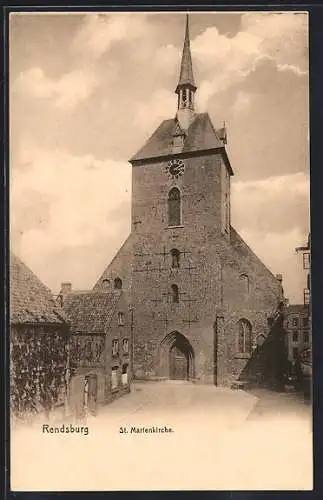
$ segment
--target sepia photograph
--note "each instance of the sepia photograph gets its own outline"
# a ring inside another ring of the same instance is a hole
[[[312,353],[309,120],[309,78],[308,13],[300,11],[190,12],[47,12],[11,12],[9,22],[9,159],[10,263],[10,487],[14,491],[313,490]]]

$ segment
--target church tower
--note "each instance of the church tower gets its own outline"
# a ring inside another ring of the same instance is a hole
[[[134,343],[135,375],[140,378],[184,378],[214,382],[214,330],[215,304],[221,302],[221,265],[214,246],[218,239],[230,239],[230,178],[233,172],[225,150],[225,139],[224,130],[215,130],[207,113],[198,113],[196,109],[195,96],[197,89],[193,73],[188,17],[187,15],[183,48],[178,83],[175,90],[178,99],[175,117],[163,122],[139,152],[130,160],[133,168],[132,183],[132,222],[133,246],[132,303],[134,314]]]
[[[195,93],[197,89],[194,79],[190,46],[189,27],[188,14],[186,17],[186,26],[184,43],[181,64],[179,81],[175,91],[178,97],[178,103],[177,118],[180,128],[186,133],[195,117]]]
[[[200,114],[196,108],[195,96],[198,90],[193,73],[188,16],[186,18],[185,35],[178,82],[175,90],[177,101],[174,117],[163,121],[143,146],[130,160],[132,167],[132,216],[131,234],[95,286],[94,291],[102,290],[107,284],[122,283],[133,312],[133,369],[135,378],[152,380],[177,379],[221,385],[229,384],[244,368],[259,334],[265,335],[268,314],[276,307],[281,291],[280,283],[253,253],[231,226],[230,213],[230,183],[233,172],[226,150],[226,128],[215,129],[207,112]]]

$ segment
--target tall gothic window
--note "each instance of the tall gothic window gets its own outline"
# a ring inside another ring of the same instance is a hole
[[[172,268],[179,268],[180,266],[180,252],[176,249],[172,249],[170,253],[171,253],[172,263]]]
[[[248,275],[244,274],[241,274],[240,276],[240,280],[242,284],[243,293],[248,294],[249,294],[250,288],[249,278]]]
[[[171,226],[179,226],[181,223],[181,200],[180,191],[176,188],[172,188],[168,196],[168,225]]]
[[[252,329],[251,325],[249,321],[245,319],[240,319],[238,323],[238,345],[239,353],[246,353],[251,354],[252,348]]]
[[[174,303],[178,303],[179,301],[179,295],[178,286],[175,284],[174,283],[171,287],[171,291],[172,301]]]

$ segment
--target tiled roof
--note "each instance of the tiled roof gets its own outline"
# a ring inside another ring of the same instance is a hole
[[[25,264],[15,255],[11,253],[10,258],[10,321],[14,324],[64,324],[67,320],[65,313],[54,300],[51,292]]]
[[[181,154],[186,153],[203,151],[208,150],[221,149],[225,151],[224,145],[220,138],[220,131],[215,131],[208,113],[198,113],[188,130],[183,149]],[[172,149],[173,135],[176,129],[177,121],[174,117],[174,119],[164,120],[161,124],[147,141],[145,145],[130,159],[130,162],[152,159],[172,154]],[[232,169],[226,156],[230,172],[232,174]]]
[[[71,333],[74,334],[80,333],[89,335],[94,334],[104,334],[111,320],[122,292],[120,290],[100,293],[94,292],[75,294],[77,293],[68,294],[64,301],[64,309],[71,323]]]

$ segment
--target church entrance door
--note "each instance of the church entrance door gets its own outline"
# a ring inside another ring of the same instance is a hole
[[[188,380],[189,376],[189,359],[188,354],[184,349],[182,350],[181,346],[174,345],[170,350],[170,379],[177,380]]]
[[[195,376],[194,355],[193,349],[188,339],[178,331],[173,331],[167,335],[162,341],[160,345],[159,356],[160,367],[159,368],[159,375],[165,379],[178,380],[194,380]]]

